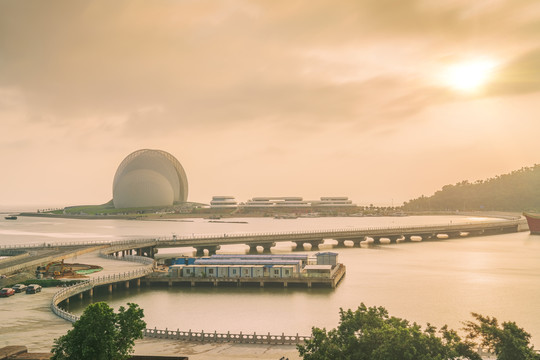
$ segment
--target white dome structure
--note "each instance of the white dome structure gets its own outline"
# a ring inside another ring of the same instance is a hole
[[[170,206],[177,202],[186,202],[188,193],[188,186],[186,174],[180,162],[173,156],[165,151],[146,149],[140,149],[127,156],[118,167],[113,182],[113,201],[115,208],[149,207],[158,206]]]

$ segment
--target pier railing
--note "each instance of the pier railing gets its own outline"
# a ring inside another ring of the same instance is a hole
[[[164,339],[174,339],[190,341],[211,342],[247,343],[254,344],[277,344],[292,345],[305,342],[311,336],[301,336],[297,334],[293,336],[283,334],[279,335],[265,334],[244,334],[241,332],[238,334],[227,332],[228,333],[206,332],[202,331],[198,332],[174,330],[161,330],[155,329],[145,329],[143,333],[145,337]],[[51,303],[51,308],[53,313],[62,318],[73,323],[79,320],[79,316],[62,309],[58,305],[63,301],[71,297],[92,289],[96,286],[117,283],[115,282],[127,281],[145,276],[153,271],[154,263],[154,259],[138,256],[131,256],[117,257],[100,253],[101,257],[110,259],[137,262],[145,265],[143,268],[132,271],[104,276],[93,278],[68,287],[63,288],[54,294]]]
[[[283,333],[280,335],[273,335],[269,333],[265,334],[249,333],[237,333],[207,332],[201,331],[199,332],[175,330],[160,330],[156,328],[152,329],[144,329],[144,337],[163,339],[171,339],[198,342],[231,343],[259,344],[290,345],[300,344],[311,338],[311,336],[296,335],[290,336]]]

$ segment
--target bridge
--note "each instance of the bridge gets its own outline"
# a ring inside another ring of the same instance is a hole
[[[352,241],[354,246],[359,246],[363,243],[377,245],[385,243],[409,242],[416,238],[422,241],[436,240],[441,235],[451,239],[466,236],[477,236],[492,235],[516,232],[526,229],[524,219],[510,219],[485,222],[446,224],[440,225],[355,228],[324,230],[258,233],[175,236],[151,239],[128,240],[114,243],[117,249],[116,256],[132,254],[153,256],[156,248],[194,247],[198,256],[204,255],[205,251],[212,255],[223,245],[231,245],[244,244],[249,246],[251,253],[256,253],[261,246],[264,252],[268,252],[279,242],[294,242],[297,250],[305,250],[304,245],[311,244],[311,250],[318,250],[320,245],[327,239],[332,239],[338,241],[338,247],[345,246],[345,241]]]
[[[345,247],[345,241],[350,241],[355,246],[359,246],[363,243],[374,245],[389,243],[394,244],[398,242],[410,242],[414,239],[424,241],[436,240],[442,237],[453,239],[468,236],[480,236],[501,234],[521,231],[527,229],[526,223],[524,219],[517,218],[482,222],[413,226],[351,228],[339,229],[280,232],[225,234],[174,236],[113,241],[57,242],[0,246],[0,251],[17,250],[34,251],[38,249],[42,251],[49,250],[60,252],[64,249],[85,248],[89,250],[97,247],[104,248],[118,257],[128,255],[135,255],[153,257],[159,248],[194,247],[198,256],[215,253],[223,245],[233,245],[244,244],[249,246],[251,253],[257,253],[259,246],[264,252],[268,252],[279,242],[294,242],[297,250],[305,250],[304,244],[311,244],[311,250],[318,250],[320,245],[327,239],[332,239],[338,242],[337,247]]]

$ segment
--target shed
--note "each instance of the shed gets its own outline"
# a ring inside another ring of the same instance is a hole
[[[304,270],[305,274],[309,277],[322,277],[327,278],[331,277],[332,265],[305,265]]]
[[[337,265],[337,259],[338,253],[332,252],[319,252],[315,254],[317,261],[317,265],[331,265],[333,266]]]

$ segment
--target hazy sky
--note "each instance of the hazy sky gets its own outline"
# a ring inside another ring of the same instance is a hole
[[[112,182],[117,166],[130,152],[143,148],[163,149],[177,157],[186,170],[190,188],[189,200],[208,202],[212,195],[232,195],[242,202],[254,196],[302,196],[307,199],[333,195],[347,195],[359,204],[395,205],[422,194],[430,195],[445,184],[486,178],[538,163],[540,147],[540,0],[411,0],[297,1],[177,0],[115,1],[0,0],[0,205],[13,204],[67,205],[105,202],[112,198]]]

